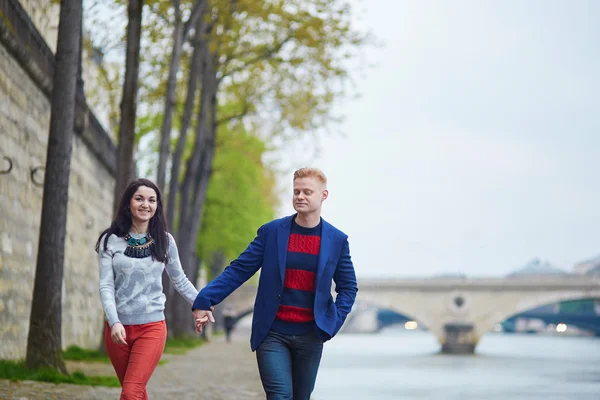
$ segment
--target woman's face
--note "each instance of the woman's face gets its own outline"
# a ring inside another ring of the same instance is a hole
[[[154,216],[157,206],[157,194],[153,189],[146,186],[140,186],[130,200],[130,209],[133,221],[133,223],[147,223]]]

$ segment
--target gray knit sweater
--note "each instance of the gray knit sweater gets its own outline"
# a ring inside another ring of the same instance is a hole
[[[117,321],[125,325],[137,325],[165,320],[164,313],[165,296],[162,289],[162,275],[165,268],[175,288],[191,305],[199,293],[186,276],[181,265],[176,244],[173,238],[169,233],[169,261],[166,265],[159,261],[154,260],[151,256],[144,258],[134,258],[123,255],[127,245],[124,239],[113,234],[109,237],[106,250],[104,250],[104,235],[101,240],[99,254],[100,296],[107,322],[112,327]],[[131,237],[140,238],[146,235],[130,233]]]

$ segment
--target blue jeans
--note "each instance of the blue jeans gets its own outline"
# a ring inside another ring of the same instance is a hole
[[[300,335],[285,335],[271,330],[256,350],[259,372],[267,400],[309,400],[314,388],[323,348],[323,340],[313,331]]]

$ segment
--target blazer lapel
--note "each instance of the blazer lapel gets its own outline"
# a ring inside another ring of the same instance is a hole
[[[291,223],[293,216],[291,216],[283,219],[282,223],[280,225],[277,230],[277,241],[278,261],[280,272],[280,276],[283,287],[286,265],[287,249],[288,247],[289,237],[291,229]]]
[[[319,281],[321,277],[326,266],[327,262],[329,258],[332,239],[333,230],[331,227],[331,225],[324,220],[322,220],[322,227],[320,247],[319,255],[318,259],[317,272],[316,280]]]

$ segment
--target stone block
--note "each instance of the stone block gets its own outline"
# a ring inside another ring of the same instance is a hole
[[[16,106],[22,110],[26,110],[28,106],[28,102],[26,94],[20,91],[16,86],[12,86],[10,93],[9,93],[11,98],[14,102]]]
[[[1,72],[0,73],[0,98],[7,99],[10,95],[11,90],[13,85],[6,75]]]

